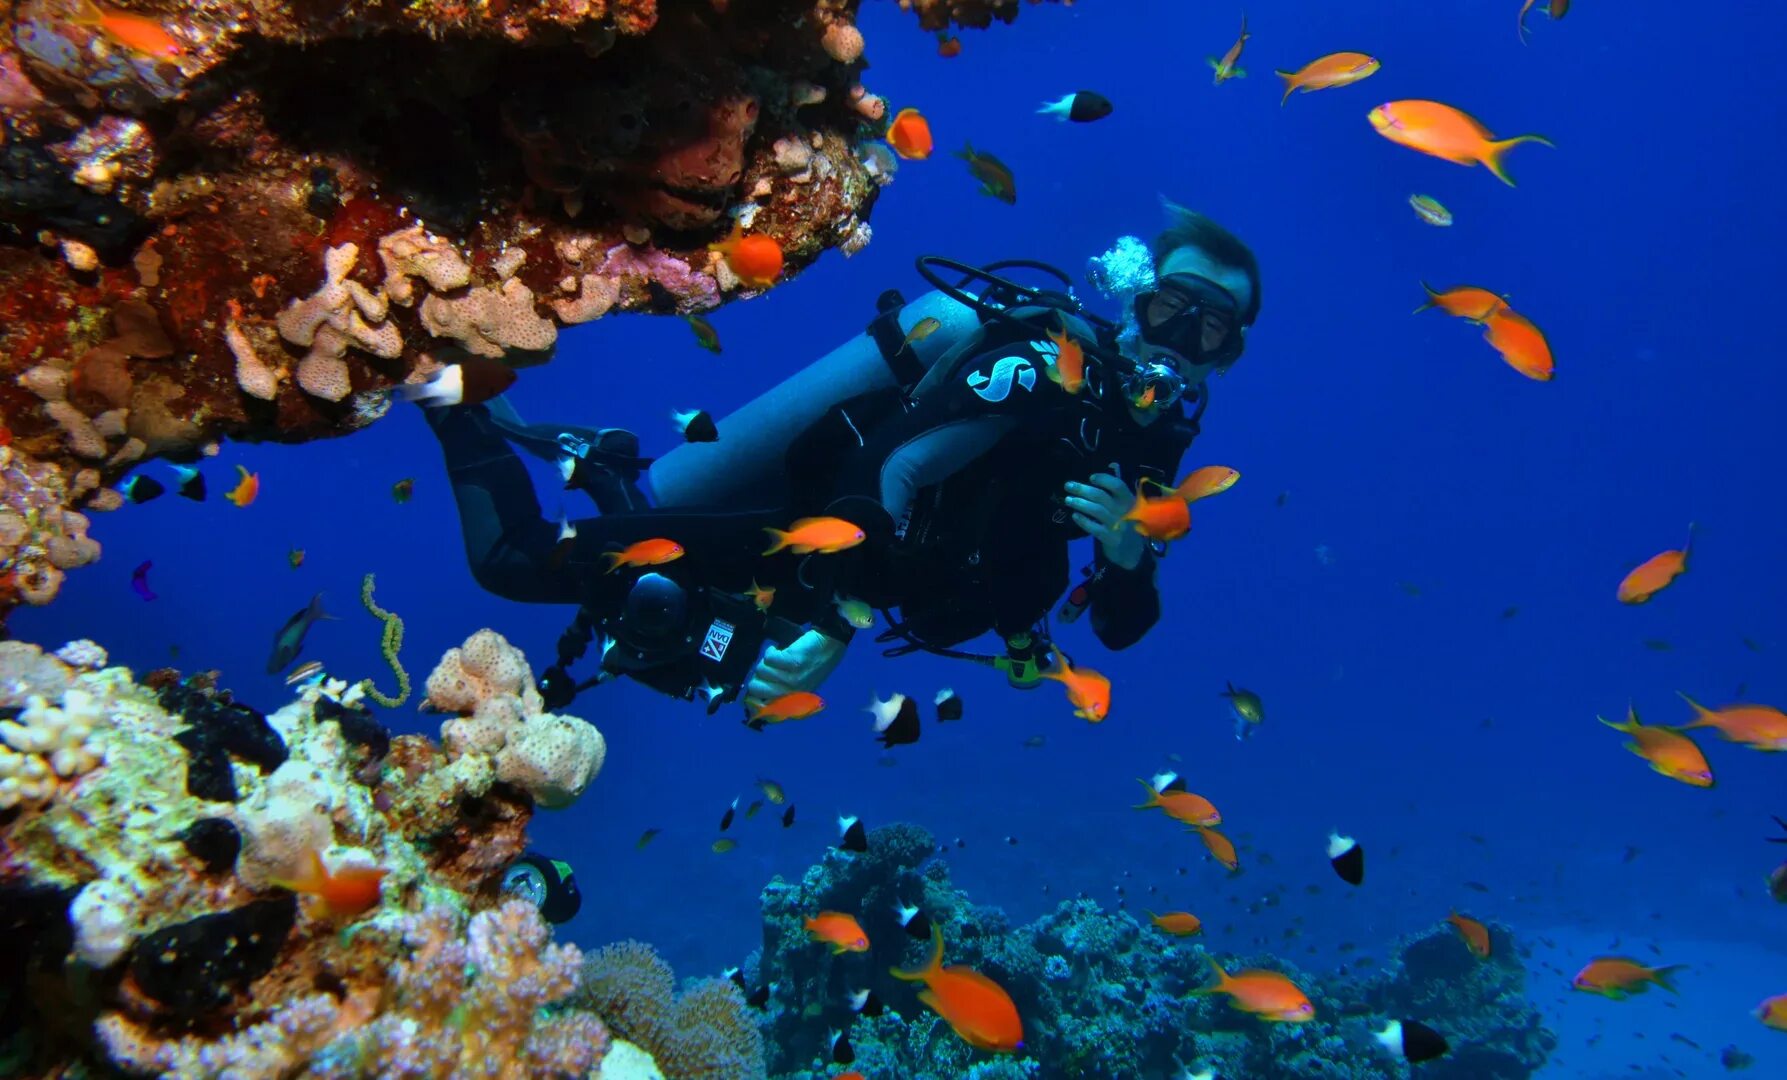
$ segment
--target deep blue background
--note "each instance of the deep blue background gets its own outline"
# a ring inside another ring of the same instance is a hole
[[[1067,650],[1117,683],[1112,719],[1096,729],[1073,718],[1055,686],[1021,696],[985,672],[926,658],[885,661],[864,640],[826,689],[826,713],[761,735],[626,684],[588,695],[573,709],[607,734],[609,767],[578,806],[537,820],[538,843],[578,865],[587,902],[570,935],[586,945],[632,935],[654,941],[686,975],[736,962],[756,942],[756,892],[772,873],[799,874],[831,840],[834,813],[916,821],[965,846],[952,860],[958,882],[1024,919],[1072,892],[1201,913],[1223,953],[1267,939],[1293,960],[1322,967],[1342,940],[1373,950],[1460,907],[1529,931],[1574,927],[1601,937],[1779,943],[1786,913],[1759,886],[1780,850],[1759,842],[1787,806],[1786,761],[1702,738],[1720,782],[1703,792],[1654,776],[1594,719],[1636,704],[1657,723],[1690,718],[1675,692],[1787,704],[1787,509],[1781,479],[1787,382],[1777,331],[1783,225],[1777,52],[1787,21],[1778,5],[1582,4],[1562,23],[1534,14],[1529,46],[1515,38],[1516,2],[1326,4],[1252,1],[1246,79],[1212,88],[1204,60],[1234,40],[1238,6],[1135,1],[1024,8],[1015,26],[964,34],[964,54],[950,61],[889,2],[864,5],[870,88],[929,117],[940,152],[904,166],[873,210],[874,243],[851,261],[832,255],[764,297],[712,314],[725,355],[701,352],[680,320],[617,316],[565,335],[553,365],[525,372],[514,396],[525,415],[635,427],[653,452],[673,445],[670,408],[730,409],[861,328],[882,288],[918,289],[913,256],[1051,259],[1075,272],[1122,233],[1153,237],[1162,194],[1211,214],[1255,246],[1265,273],[1264,311],[1245,360],[1219,384],[1189,465],[1229,463],[1244,473],[1233,491],[1196,507],[1196,529],[1165,561],[1163,623],[1139,647],[1110,656],[1079,626],[1060,633]],[[419,681],[445,648],[490,625],[544,662],[571,611],[496,602],[469,579],[437,449],[407,406],[356,437],[297,448],[229,445],[207,471],[219,494],[239,461],[262,473],[263,493],[250,509],[169,499],[99,519],[105,561],[73,575],[55,607],[15,615],[15,633],[50,644],[91,634],[131,666],[218,667],[245,698],[273,707],[286,691],[261,671],[275,629],[317,589],[343,621],[318,627],[305,655],[390,686],[356,593],[362,572],[378,572],[380,602],[407,617],[406,661]],[[1519,146],[1508,160],[1519,187],[1384,142],[1364,120],[1373,104],[1425,96],[1462,106],[1499,134],[1545,133],[1558,147]],[[1467,324],[1415,308],[1423,280],[1503,291],[1550,335],[1559,376],[1534,384],[1503,365]],[[1224,812],[1247,871],[1231,880],[1163,820],[1126,809],[1169,752]],[[879,763],[862,706],[873,688],[928,697],[947,682],[965,694],[969,716]],[[1384,69],[1363,84],[1280,102],[1272,72],[1342,48],[1373,53]],[[1647,607],[1617,605],[1613,587],[1630,566],[1681,540],[1699,522],[1692,572]],[[734,827],[738,851],[709,854],[719,813],[763,774],[785,784],[801,822],[785,832],[770,813]],[[1373,855],[1369,886],[1342,899],[1321,854],[1330,827],[1356,834]],[[1015,208],[983,197],[951,151],[966,140],[1005,159],[1019,183]],[[1229,678],[1263,695],[1269,718],[1256,739],[1237,745],[1218,693]],[[1082,86],[1108,95],[1116,114],[1083,127],[1034,115],[1036,105]],[[1787,986],[1778,954],[1719,981],[1744,1007]],[[1450,230],[1420,224],[1405,201],[1419,190],[1456,212]],[[160,600],[145,606],[128,589],[129,569],[148,558]],[[1240,906],[1283,887],[1284,905],[1251,917]],[[407,708],[386,718],[398,730],[435,730]],[[414,501],[395,506],[388,488],[413,475]],[[633,844],[647,825],[665,830],[644,852]],[[309,550],[302,569],[286,569],[290,545]],[[1294,915],[1304,936],[1280,943]]]

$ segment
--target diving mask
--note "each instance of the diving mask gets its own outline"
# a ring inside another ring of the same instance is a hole
[[[1230,292],[1215,282],[1195,274],[1177,273],[1161,277],[1155,290],[1138,293],[1134,299],[1134,313],[1141,341],[1153,353],[1168,353],[1187,363],[1225,369],[1237,361],[1245,347],[1245,328],[1241,322],[1239,304]],[[1206,348],[1206,340],[1214,339],[1213,347]]]

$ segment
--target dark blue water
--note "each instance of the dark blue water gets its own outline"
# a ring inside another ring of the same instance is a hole
[[[616,316],[564,335],[554,364],[526,372],[512,396],[526,416],[634,427],[654,452],[674,445],[671,408],[727,411],[862,328],[881,289],[919,291],[914,256],[1050,259],[1076,273],[1120,234],[1154,235],[1162,195],[1209,213],[1255,247],[1264,271],[1264,308],[1245,359],[1219,384],[1188,463],[1240,468],[1236,488],[1195,508],[1196,527],[1163,564],[1164,620],[1142,644],[1113,656],[1080,625],[1059,631],[1064,648],[1117,684],[1111,720],[1096,729],[1074,718],[1056,686],[1021,695],[984,670],[929,658],[881,659],[865,636],[828,686],[826,713],[761,734],[627,684],[593,691],[572,708],[608,736],[609,766],[579,805],[537,820],[537,842],[578,865],[587,903],[569,933],[584,945],[641,936],[688,975],[738,961],[755,943],[757,890],[773,874],[798,875],[832,839],[835,813],[920,822],[953,844],[955,880],[1023,919],[1072,894],[1201,912],[1219,952],[1306,920],[1286,956],[1319,969],[1343,940],[1374,949],[1459,907],[1532,933],[1575,934],[1556,962],[1572,969],[1619,935],[1693,966],[1714,949],[1737,958],[1682,983],[1679,1030],[1737,1031],[1783,1068],[1782,1037],[1740,1011],[1787,987],[1782,908],[1764,894],[1770,812],[1787,815],[1787,760],[1702,738],[1719,784],[1701,792],[1652,774],[1594,719],[1635,703],[1650,722],[1686,722],[1677,689],[1709,701],[1787,702],[1787,499],[1781,498],[1787,377],[1776,327],[1786,231],[1778,188],[1783,106],[1775,85],[1787,15],[1773,5],[1579,4],[1562,23],[1533,15],[1528,46],[1515,38],[1516,2],[1250,3],[1249,77],[1213,88],[1204,60],[1234,40],[1238,7],[1162,1],[1025,7],[1015,26],[969,33],[952,61],[889,3],[864,5],[871,89],[929,116],[939,154],[904,166],[873,209],[874,243],[852,260],[829,254],[792,282],[711,315],[725,354],[701,352],[680,320]],[[263,476],[252,508],[168,499],[101,519],[102,564],[73,574],[55,607],[15,615],[15,633],[51,645],[90,634],[132,667],[218,668],[243,697],[272,708],[286,692],[263,668],[274,630],[317,589],[343,621],[318,626],[305,652],[342,674],[391,684],[377,657],[378,626],[356,603],[361,574],[377,572],[379,601],[408,620],[404,658],[417,678],[475,628],[495,627],[544,665],[571,611],[504,604],[469,578],[437,448],[407,406],[355,437],[296,448],[228,445],[207,469],[218,493],[239,461]],[[1518,186],[1388,144],[1365,121],[1373,104],[1424,96],[1461,106],[1502,136],[1538,131],[1558,147],[1519,146],[1508,159]],[[1507,368],[1466,324],[1416,307],[1422,281],[1503,291],[1550,336],[1559,374],[1541,385]],[[1222,809],[1246,870],[1231,878],[1161,819],[1126,809],[1169,753]],[[873,690],[928,697],[946,683],[965,695],[969,716],[880,762],[862,706]],[[1362,84],[1280,102],[1272,72],[1342,48],[1373,53],[1384,69]],[[1681,541],[1697,521],[1692,571],[1646,607],[1617,605],[1613,587],[1638,562]],[[738,851],[710,854],[719,813],[763,775],[785,784],[800,821],[785,831],[770,812],[734,827]],[[1340,900],[1321,848],[1331,827],[1359,837],[1373,857],[1369,887]],[[966,140],[1008,162],[1020,189],[1015,208],[985,198],[950,151]],[[1033,114],[1038,104],[1083,87],[1117,103],[1106,121],[1070,126]],[[1269,719],[1253,741],[1236,743],[1219,693],[1228,679],[1263,695]],[[1422,225],[1405,200],[1433,194],[1458,216],[1450,230]],[[146,605],[128,589],[129,569],[149,558],[159,600]],[[1282,885],[1294,900],[1255,917],[1240,907]],[[1612,1070],[1655,1059],[1635,1043],[1605,1059]],[[384,717],[397,730],[436,730],[407,709]],[[414,476],[414,501],[396,506],[389,486]],[[648,825],[665,831],[643,852],[633,844]]]

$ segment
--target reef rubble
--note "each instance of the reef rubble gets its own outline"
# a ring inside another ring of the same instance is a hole
[[[270,0],[0,0],[0,451],[0,618],[17,603],[49,603],[66,572],[99,557],[85,514],[122,505],[112,482],[147,458],[193,461],[224,439],[298,441],[349,433],[384,415],[389,387],[425,378],[459,351],[528,364],[549,358],[561,328],[620,312],[695,314],[752,292],[710,246],[737,225],[777,241],[793,275],[830,249],[861,250],[878,189],[892,178],[879,140],[889,110],[860,80],[867,63],[854,0],[430,0],[323,4]],[[922,0],[904,5],[925,29],[1012,21],[1021,0]]]

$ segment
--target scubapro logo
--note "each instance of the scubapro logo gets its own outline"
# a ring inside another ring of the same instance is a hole
[[[1005,356],[996,361],[990,373],[975,371],[966,378],[967,385],[981,398],[990,402],[1002,401],[1009,397],[1014,379],[1024,391],[1032,391],[1036,376],[1035,366],[1028,358],[1020,356]]]

